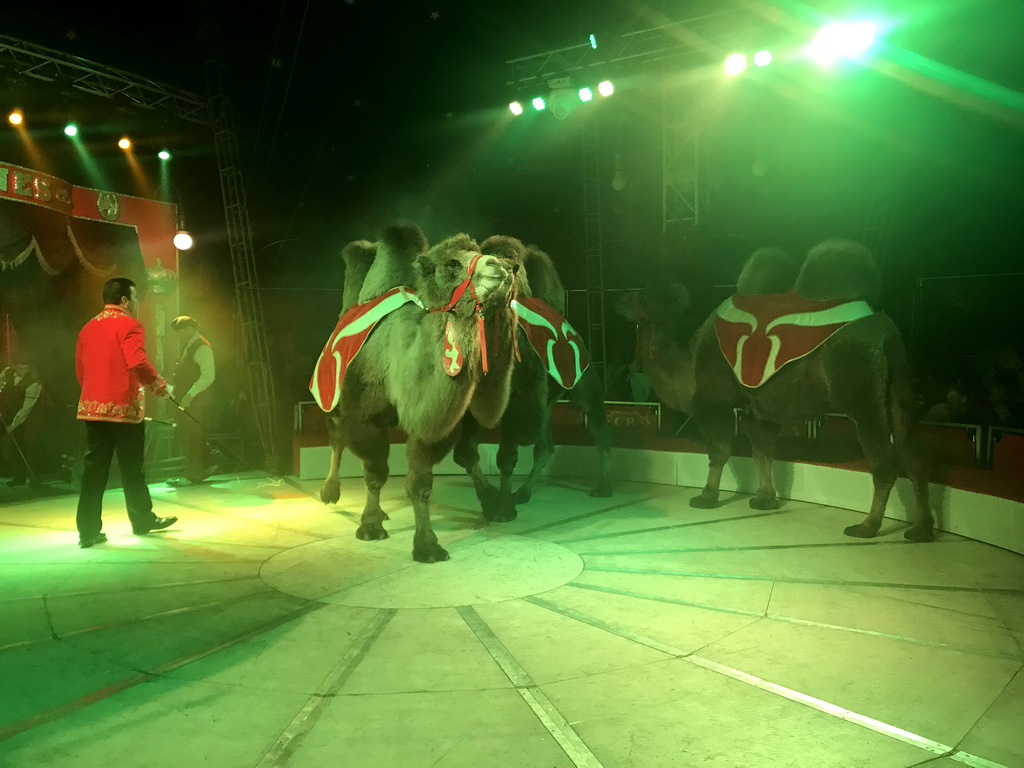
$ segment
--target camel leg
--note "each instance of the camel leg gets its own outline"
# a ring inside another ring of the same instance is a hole
[[[339,472],[340,462],[344,446],[344,442],[337,412],[335,411],[327,415],[328,432],[329,440],[332,449],[330,466],[328,474],[324,480],[319,493],[322,502],[326,504],[336,504],[340,497],[340,487]]]
[[[890,441],[888,429],[878,423],[877,419],[858,422],[855,418],[858,435],[858,439],[871,470],[873,485],[873,494],[870,508],[866,519],[859,524],[847,527],[844,531],[846,535],[859,538],[873,538],[880,526],[891,490],[898,475],[898,462],[895,449]]]
[[[495,511],[500,505],[499,490],[492,485],[480,466],[479,444],[482,430],[479,424],[471,414],[467,413],[462,419],[459,439],[453,451],[453,457],[457,464],[465,469],[473,483],[484,519],[491,520]]]
[[[585,415],[587,429],[598,451],[598,472],[597,485],[588,493],[592,497],[608,497],[612,495],[610,472],[610,458],[613,439],[612,431],[606,417],[604,401],[604,389],[601,381],[597,374],[589,375],[591,369],[588,369],[576,386],[570,392],[570,397],[573,402]]]
[[[485,507],[484,518],[491,522],[509,522],[517,518],[516,500],[513,496],[511,485],[513,473],[518,461],[518,444],[506,438],[503,431],[496,455],[496,461],[500,475],[499,486],[496,503],[489,509]]]
[[[752,449],[752,457],[759,471],[759,487],[754,497],[750,499],[749,505],[752,509],[765,510],[774,510],[780,507],[772,477],[772,467],[777,437],[781,427],[771,422],[764,421],[751,416],[743,419],[743,427],[750,441]]]
[[[707,451],[709,459],[709,469],[705,486],[701,494],[690,499],[690,506],[696,508],[713,508],[718,506],[721,477],[725,465],[731,455],[731,449],[734,436],[734,417],[732,409],[715,404],[700,404],[695,400],[694,415],[707,441]]]
[[[534,486],[549,462],[554,450],[554,443],[549,421],[542,426],[536,442],[533,447],[533,462],[530,472],[520,488],[511,495],[515,503],[527,503],[532,497]],[[516,463],[513,459],[509,473],[510,478]]]
[[[336,504],[340,497],[340,487],[339,470],[343,447],[339,445],[332,445],[331,459],[329,471],[323,482],[319,493],[321,500],[324,504]]]
[[[531,499],[534,487],[549,462],[554,450],[554,442],[551,430],[551,412],[554,403],[544,405],[538,410],[539,423],[536,430],[533,448],[533,464],[529,474],[521,486],[512,496],[514,503],[526,503]],[[518,446],[512,445],[507,448],[508,454],[503,468],[500,446],[498,461],[503,480],[507,472],[510,483],[518,458]]]
[[[904,468],[913,486],[915,499],[915,509],[911,527],[904,532],[904,537],[908,540],[918,542],[931,541],[935,539],[934,526],[934,519],[930,508],[929,497],[929,488],[927,466],[918,451],[916,445],[905,443],[897,446],[902,459]]]
[[[406,491],[414,509],[416,527],[414,536],[413,559],[418,562],[429,563],[444,561],[449,559],[449,553],[440,546],[431,525],[429,500],[433,483],[433,466],[450,451],[454,438],[439,444],[429,444],[410,438],[407,447],[408,471],[406,481]]]
[[[367,493],[366,500],[359,527],[356,533],[357,538],[361,540],[382,540],[389,537],[382,523],[389,518],[380,506],[380,493],[389,476],[388,460],[390,445],[386,430],[366,422],[355,426],[348,445],[353,453],[361,459],[363,466],[363,476]]]
[[[905,386],[903,395],[892,387],[890,398],[891,402],[890,411],[893,427],[893,437],[895,446],[905,471],[913,486],[915,499],[915,508],[910,528],[904,532],[904,537],[909,541],[921,542],[934,540],[934,521],[930,507],[929,499],[928,468],[920,450],[911,416],[911,397],[909,393],[909,386]]]

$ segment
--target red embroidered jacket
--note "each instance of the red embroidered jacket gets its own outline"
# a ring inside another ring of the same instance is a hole
[[[87,322],[79,334],[76,351],[76,374],[82,390],[77,413],[78,420],[140,423],[144,416],[143,386],[149,386],[155,394],[161,394],[166,388],[166,383],[149,361],[144,348],[144,332],[142,324],[118,305],[106,304],[102,312]]]

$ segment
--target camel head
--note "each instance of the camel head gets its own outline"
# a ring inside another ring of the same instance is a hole
[[[514,237],[501,235],[492,235],[484,240],[480,245],[480,252],[485,255],[494,256],[507,260],[517,269],[516,276],[516,295],[529,297],[534,295],[530,287],[526,265],[531,250],[523,242]]]
[[[626,293],[615,303],[615,310],[636,325],[636,344],[635,355],[638,360],[653,361],[668,342],[685,345],[693,332],[689,320],[690,297],[687,289],[679,282]]]
[[[615,310],[639,327],[651,327],[675,320],[681,316],[691,304],[688,290],[680,282],[626,293],[615,303]]]
[[[469,316],[475,311],[474,292],[483,308],[508,303],[513,297],[514,278],[520,264],[498,255],[482,254],[476,242],[467,235],[459,234],[441,241],[415,260],[416,290],[426,307],[433,309],[452,306],[452,311],[459,316]]]

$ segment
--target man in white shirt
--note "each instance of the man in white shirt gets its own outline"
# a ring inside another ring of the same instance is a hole
[[[215,379],[215,366],[212,348],[208,341],[200,335],[198,322],[190,316],[184,315],[176,318],[170,323],[182,346],[175,368],[172,383],[172,396],[181,408],[176,415],[177,436],[184,456],[184,476],[168,481],[169,485],[180,487],[201,484],[208,474],[208,461],[207,428],[212,402],[212,385]]]
[[[17,363],[0,371],[0,417],[2,421],[0,429],[3,439],[3,454],[12,471],[10,486],[24,485],[27,480],[31,480],[35,485],[36,479],[29,466],[24,452],[29,449],[28,442],[28,423],[32,417],[42,393],[42,385],[28,364]]]

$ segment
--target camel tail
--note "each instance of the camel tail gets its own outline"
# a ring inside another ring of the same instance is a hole
[[[345,275],[343,293],[343,312],[358,302],[359,294],[371,265],[375,257],[377,248],[376,244],[363,240],[350,242],[342,251],[342,258],[345,265]]]
[[[866,247],[852,240],[830,239],[815,246],[807,255],[795,283],[796,292],[805,298],[817,300],[865,300],[873,305],[877,302],[881,289],[881,277],[871,253]]]

